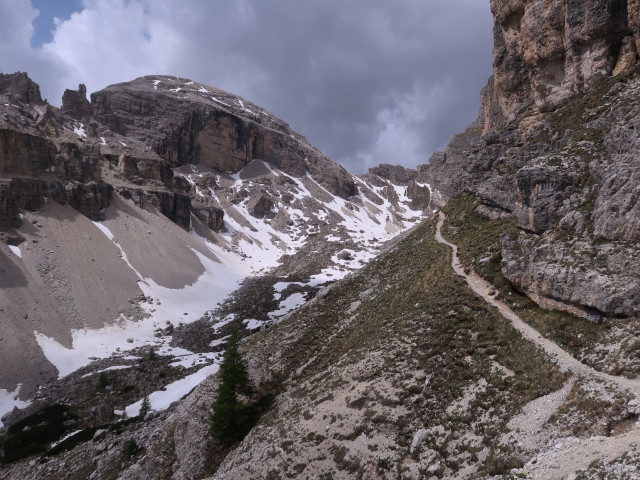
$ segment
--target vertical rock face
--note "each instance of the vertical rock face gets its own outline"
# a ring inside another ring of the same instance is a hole
[[[498,123],[502,120],[513,120],[520,109],[532,101],[542,110],[550,110],[591,89],[601,80],[613,72],[624,42],[628,47],[623,51],[627,57],[632,56],[631,47],[639,40],[638,9],[637,0],[569,0],[565,1],[549,0],[491,0],[491,7],[495,17],[494,36],[494,70],[493,87],[498,91],[498,105],[489,107],[499,111],[500,115],[492,117]]]
[[[78,120],[80,120],[91,115],[91,106],[86,97],[86,87],[84,84],[80,84],[77,91],[68,89],[64,92],[62,100],[62,111],[68,115]]]
[[[35,132],[31,131],[21,131],[9,128],[0,128],[0,174],[33,175],[41,173],[50,168],[54,165],[56,150],[53,144],[47,139]]]

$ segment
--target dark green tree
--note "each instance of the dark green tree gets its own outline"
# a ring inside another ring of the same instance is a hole
[[[212,405],[212,412],[210,418],[211,435],[224,446],[229,446],[241,440],[251,427],[251,416],[250,408],[241,400],[241,396],[247,396],[251,394],[253,389],[249,377],[246,365],[238,348],[238,332],[234,329],[227,344],[225,355],[219,369],[219,384],[217,390],[217,396]]]
[[[144,420],[146,416],[149,412],[151,407],[150,400],[148,396],[144,396],[141,405],[138,416],[141,420]]]

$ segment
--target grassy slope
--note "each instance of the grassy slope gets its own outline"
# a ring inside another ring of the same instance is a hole
[[[633,378],[638,373],[636,364],[630,364],[613,357],[617,350],[607,351],[604,345],[621,341],[625,335],[628,344],[628,327],[633,325],[634,319],[622,320],[611,323],[595,324],[566,312],[545,310],[539,307],[525,295],[519,292],[502,276],[501,269],[500,240],[502,235],[517,235],[518,231],[510,220],[487,220],[477,215],[474,211],[478,204],[474,196],[465,194],[452,199],[445,209],[448,215],[443,234],[459,246],[461,260],[494,285],[501,296],[522,318],[546,337],[554,341],[577,358],[597,369],[617,375],[627,375]],[[626,347],[630,352],[624,350],[619,353],[624,356],[638,348],[631,342]]]
[[[564,378],[542,352],[521,338],[511,325],[468,290],[463,280],[451,273],[449,250],[433,240],[434,222],[430,221],[418,228],[399,245],[335,287],[326,298],[304,308],[269,331],[249,339],[248,350],[261,353],[251,361],[255,369],[271,365],[276,375],[286,377],[287,392],[242,447],[231,456],[224,468],[262,450],[264,459],[248,468],[274,479],[290,476],[314,478],[366,478],[374,472],[385,478],[414,478],[433,473],[447,476],[462,469],[476,479],[478,473],[501,473],[520,462],[515,448],[495,452],[491,446],[506,428],[507,421],[527,402],[561,387]],[[424,430],[422,446],[409,450],[416,431]]]

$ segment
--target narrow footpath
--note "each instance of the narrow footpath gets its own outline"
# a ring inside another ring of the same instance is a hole
[[[442,228],[446,215],[440,211],[435,236],[436,241],[451,248],[452,252],[451,266],[456,274],[464,278],[471,289],[491,306],[496,307],[502,316],[511,322],[514,327],[528,340],[539,346],[555,361],[561,370],[569,372],[574,376],[595,377],[618,386],[631,392],[636,398],[640,399],[640,381],[611,375],[594,369],[582,363],[549,339],[544,338],[539,332],[525,322],[505,303],[495,297],[495,288],[473,271],[466,273],[458,257],[458,247],[442,237]],[[595,437],[588,439],[577,439],[549,452],[542,454],[535,463],[525,467],[527,478],[534,479],[574,479],[576,470],[586,469],[594,459],[611,460],[623,454],[632,448],[640,448],[640,431],[636,423],[636,428],[629,432],[615,437]]]

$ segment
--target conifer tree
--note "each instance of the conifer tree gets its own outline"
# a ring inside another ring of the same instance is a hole
[[[142,420],[144,420],[146,416],[149,412],[151,407],[150,402],[150,400],[148,396],[144,396],[142,401],[138,417]]]
[[[210,419],[211,433],[222,445],[229,446],[243,438],[246,434],[249,427],[250,415],[248,407],[241,400],[240,395],[249,395],[252,391],[252,387],[245,362],[238,348],[238,334],[235,329],[231,334],[219,372],[219,382],[216,399],[212,405],[212,411]]]

